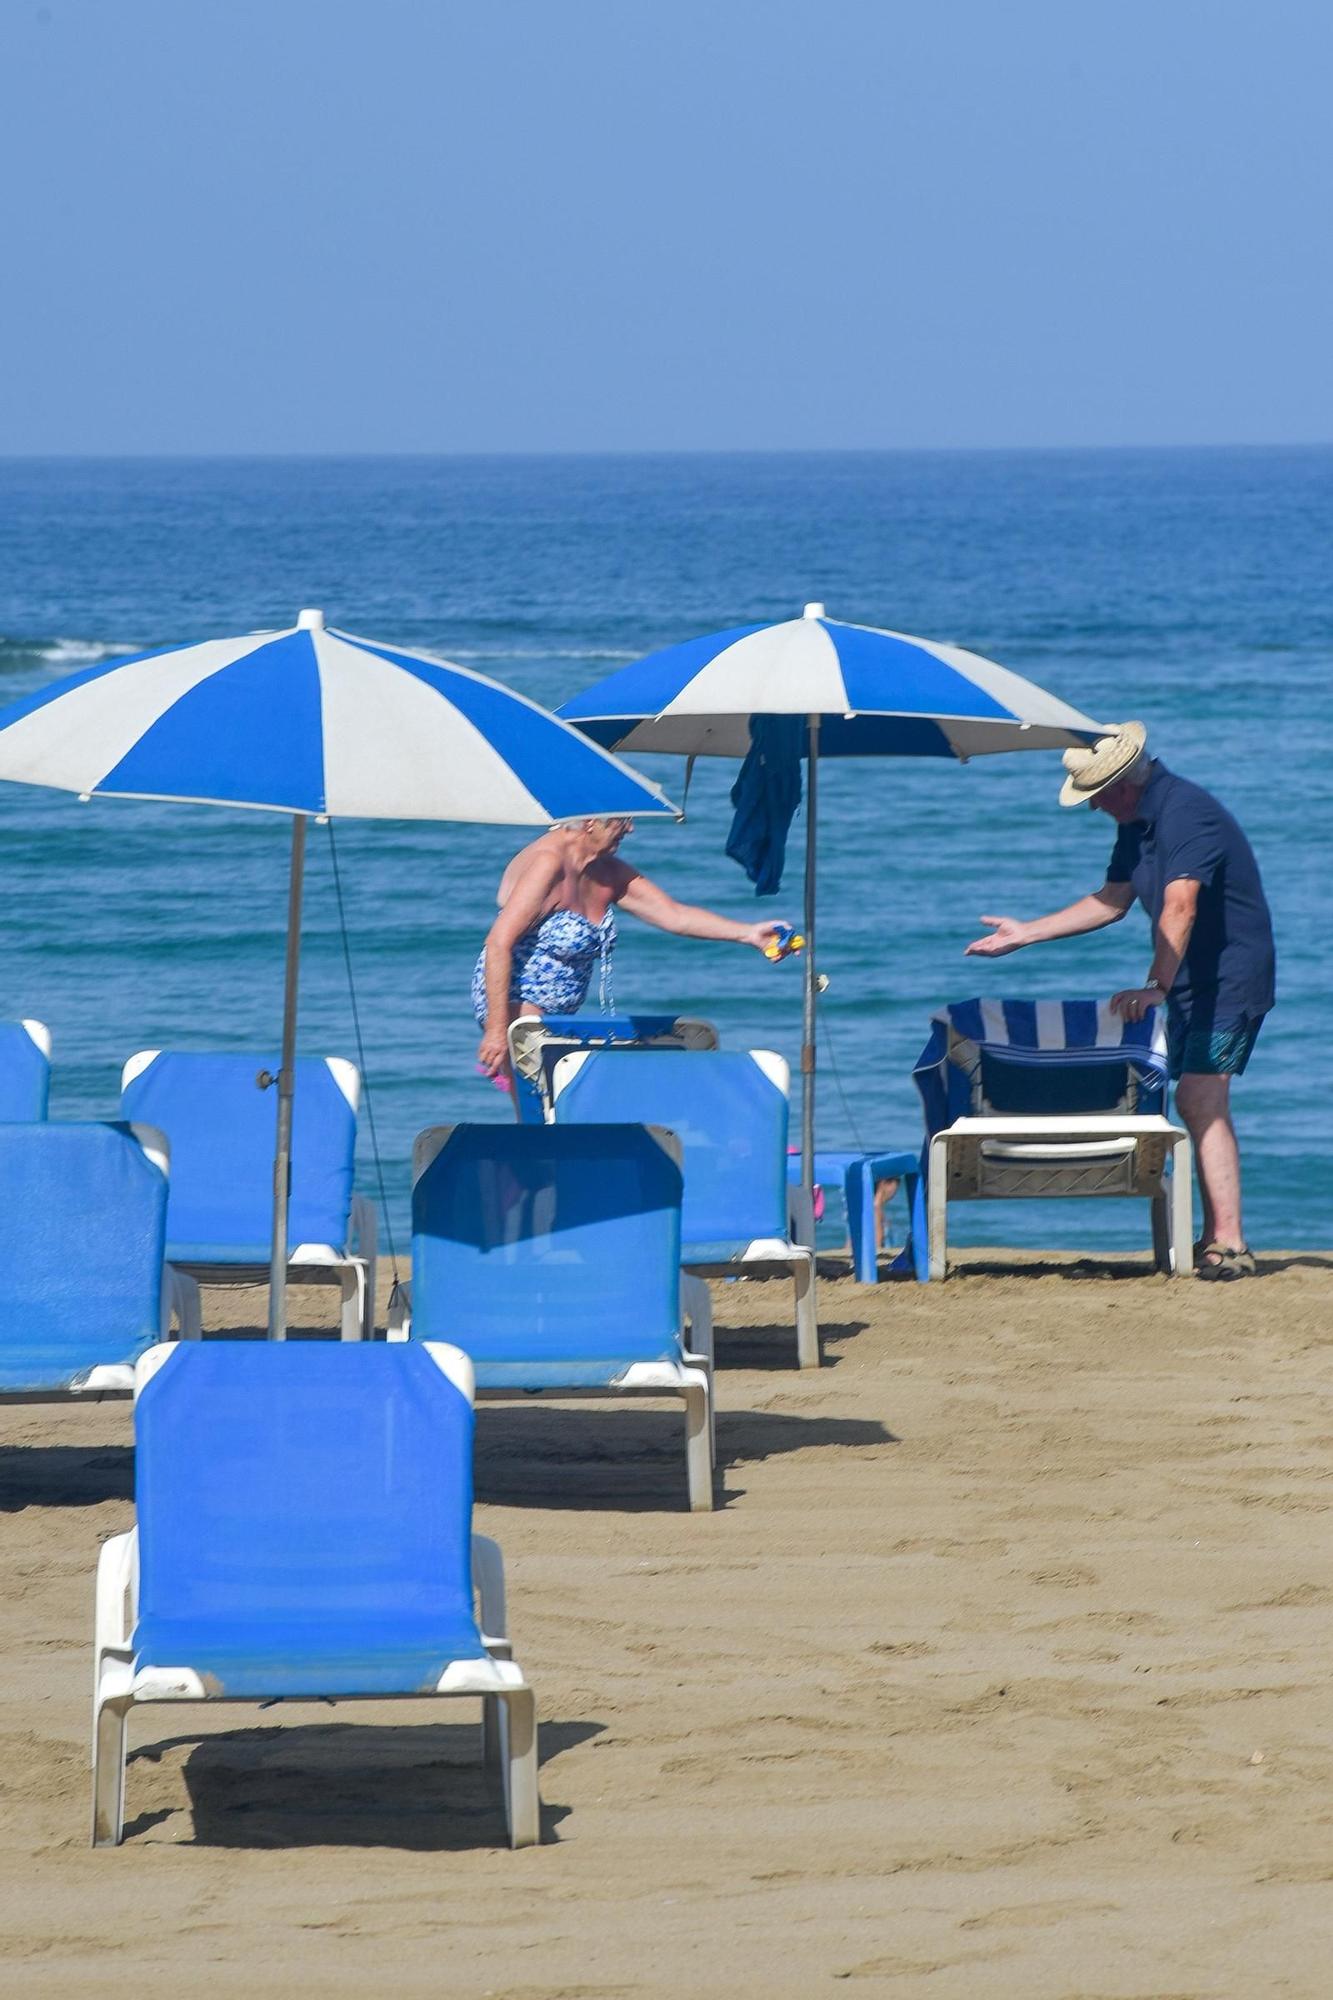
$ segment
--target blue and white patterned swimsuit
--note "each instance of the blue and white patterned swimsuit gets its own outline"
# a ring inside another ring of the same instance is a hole
[[[584,914],[562,907],[549,913],[519,939],[514,946],[510,979],[510,1004],[530,1003],[543,1013],[562,1014],[576,1013],[586,999],[595,966],[600,966],[599,1003],[604,1013],[612,1010],[611,962],[616,940],[614,905],[609,905],[600,923],[595,924]],[[473,972],[471,998],[478,1026],[486,1026],[485,955],[484,946]]]

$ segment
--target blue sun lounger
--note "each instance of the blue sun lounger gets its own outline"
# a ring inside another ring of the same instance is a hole
[[[43,1121],[47,1118],[49,1101],[51,1038],[49,1029],[38,1020],[0,1021],[0,1122]]]
[[[947,1206],[954,1200],[1137,1196],[1150,1202],[1152,1238],[1157,1268],[1180,1277],[1192,1273],[1191,1151],[1188,1134],[1166,1118],[1167,1064],[1164,1010],[1152,1007],[1141,1021],[1128,1023],[1097,999],[1038,1001],[986,998],[951,1003],[932,1017],[930,1037],[913,1071],[925,1114],[930,1278],[941,1281],[947,1274]]]
[[[131,1393],[135,1360],[145,1349],[169,1337],[172,1312],[188,1337],[199,1334],[198,1288],[164,1264],[167,1152],[161,1133],[121,1124],[28,1122],[0,1126],[0,1400],[55,1401]]]
[[[706,1363],[684,1349],[681,1331],[679,1147],[671,1135],[633,1123],[579,1128],[475,1125],[439,1126],[419,1134],[413,1150],[412,1278],[409,1299],[390,1325],[390,1336],[450,1340],[470,1354],[480,1397],[642,1395],[679,1397],[685,1404],[688,1488],[691,1510],[708,1511],[713,1504],[710,1428],[711,1384]]]
[[[123,1833],[128,1717],[140,1703],[479,1697],[486,1755],[501,1768],[510,1845],[528,1846],[538,1839],[537,1746],[534,1694],[509,1652],[499,1549],[472,1532],[472,1367],[456,1349],[430,1344],[208,1342],[145,1354],[136,1373],[136,1528],[103,1544],[96,1578],[93,1845],[117,1844]]]
[[[681,1258],[686,1271],[700,1277],[744,1277],[786,1272],[794,1282],[798,1360],[801,1367],[819,1366],[812,1217],[793,1231],[789,1221],[801,1191],[787,1186],[788,1066],[782,1057],[767,1051],[664,1052],[605,1050],[567,1054],[557,1063],[553,1079],[556,1126],[629,1119],[663,1126],[678,1134],[683,1147],[685,1185],[681,1229]]]
[[[926,1282],[928,1273],[926,1208],[920,1174],[920,1153],[906,1151],[864,1152],[819,1149],[813,1157],[815,1187],[838,1187],[842,1193],[851,1247],[853,1272],[858,1283],[873,1284],[879,1281],[879,1249],[877,1232],[876,1191],[879,1182],[896,1178],[904,1184],[907,1213],[906,1241],[889,1268],[894,1275],[911,1273],[920,1282]],[[800,1183],[802,1167],[800,1153],[789,1148],[787,1164],[788,1181],[793,1187]]]
[[[167,1259],[208,1285],[255,1284],[267,1281],[272,1239],[273,1164],[276,1133],[276,1091],[256,1087],[266,1059],[258,1055],[147,1050],[134,1055],[123,1067],[121,1105],[124,1116],[148,1121],[168,1134],[172,1160]],[[375,1205],[353,1190],[360,1077],[354,1065],[338,1057],[297,1061],[289,1219],[289,1283],[337,1282],[341,1295],[341,1338],[370,1338],[375,1304],[377,1238]]]

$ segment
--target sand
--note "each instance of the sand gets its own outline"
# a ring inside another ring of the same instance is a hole
[[[822,1284],[826,1368],[798,1376],[781,1286],[718,1288],[720,1510],[687,1514],[679,1419],[654,1407],[484,1407],[478,1419],[478,1523],[507,1550],[515,1648],[539,1691],[545,1844],[510,1854],[470,1719],[434,1723],[416,1705],[142,1710],[133,1723],[126,1846],[114,1853],[87,1849],[90,1634],[95,1546],[132,1519],[129,1409],[0,1407],[0,1974],[7,1993],[556,1996],[891,1994],[943,2000],[1325,1996],[1333,1987],[1333,1747],[1328,1734],[1333,1585],[1327,1514],[1333,1447],[1333,1256],[1269,1255],[1261,1278],[1223,1289],[1065,1258],[975,1261],[946,1286]]]

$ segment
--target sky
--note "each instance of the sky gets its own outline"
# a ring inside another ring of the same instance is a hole
[[[0,51],[0,453],[296,453],[834,449],[1320,442],[1333,440],[1330,73],[1333,15],[1316,0],[1073,0],[318,0],[2,0]]]

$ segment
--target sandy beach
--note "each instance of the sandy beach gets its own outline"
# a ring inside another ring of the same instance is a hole
[[[0,1408],[3,1660],[0,1964],[11,1994],[449,1994],[528,2000],[667,1994],[921,1993],[935,2000],[1190,2000],[1327,1993],[1333,1780],[1327,1696],[1333,1605],[1328,1526],[1333,1255],[1271,1253],[1261,1279],[1226,1288],[1147,1277],[1133,1260],[971,1257],[948,1286],[822,1284],[826,1368],[796,1374],[782,1287],[718,1288],[721,1505],[711,1518],[686,1513],[679,1419],[650,1407],[484,1407],[478,1415],[478,1521],[507,1551],[515,1648],[539,1691],[544,1845],[513,1855],[477,1760],[477,1728],[404,1706],[141,1711],[133,1725],[126,1846],[89,1851],[87,1737],[93,1567],[98,1542],[132,1519],[129,1408]],[[208,1324],[225,1324],[226,1295],[210,1295]],[[233,1321],[254,1317],[257,1294],[239,1294]]]

